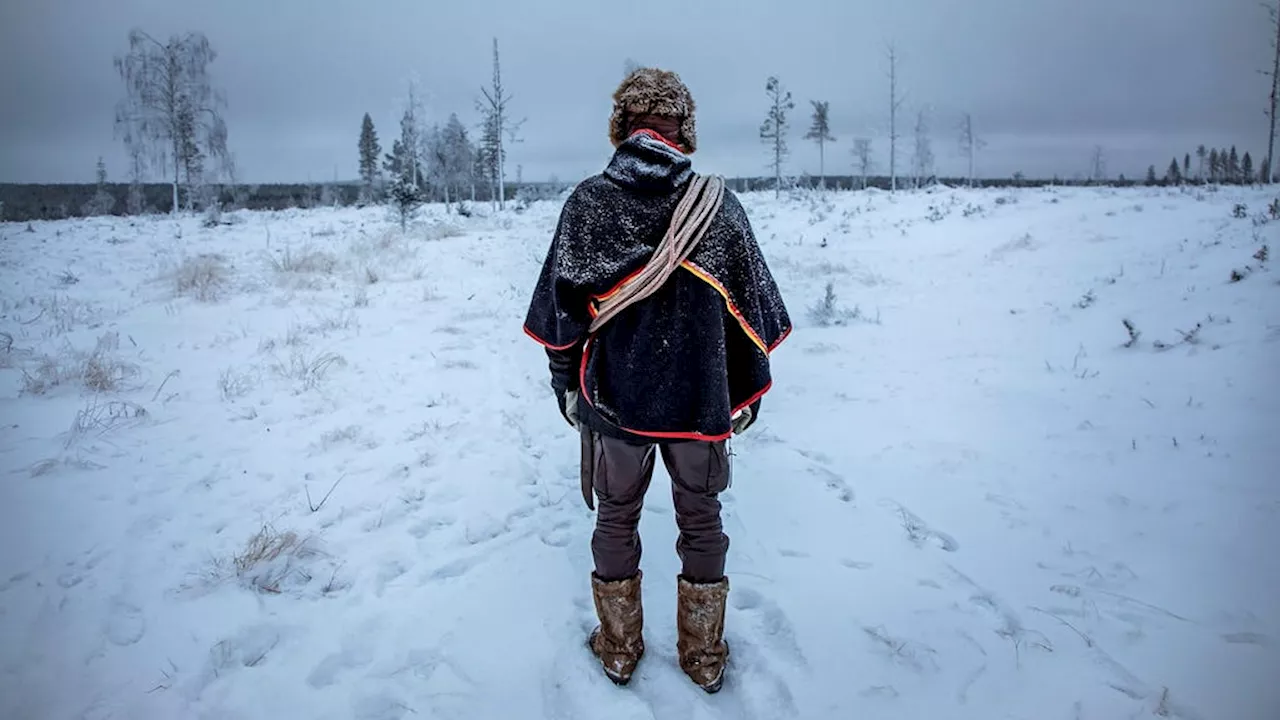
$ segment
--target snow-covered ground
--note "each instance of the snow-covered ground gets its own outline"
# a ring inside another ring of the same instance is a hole
[[[591,514],[579,497],[577,441],[556,410],[541,349],[520,332],[527,300],[559,211],[554,203],[463,220],[432,207],[404,238],[381,209],[237,214],[233,225],[204,230],[196,218],[0,224],[0,716],[7,718],[945,718],[1067,720],[1160,717],[1248,720],[1280,716],[1280,275],[1254,253],[1280,251],[1280,223],[1259,221],[1273,195],[1259,190],[1032,189],[743,198],[798,327],[774,356],[775,385],[752,432],[734,441],[734,485],[725,497],[731,588],[727,633],[735,654],[724,692],[705,696],[675,666],[675,523],[661,468],[643,518],[647,653],[630,688],[612,686],[582,643],[594,621],[589,592]],[[836,299],[826,325],[810,313],[830,284]]]

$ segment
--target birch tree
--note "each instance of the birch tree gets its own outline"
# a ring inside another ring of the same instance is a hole
[[[855,168],[859,171],[861,178],[861,188],[866,190],[869,173],[872,166],[872,144],[870,138],[856,138],[854,141],[853,152],[855,159]]]
[[[1280,99],[1280,0],[1277,0],[1276,5],[1267,7],[1271,22],[1275,29],[1276,37],[1272,40],[1273,50],[1273,65],[1270,73],[1263,73],[1271,77],[1271,91],[1269,97],[1269,106],[1266,114],[1269,119],[1269,132],[1267,144],[1267,154],[1263,164],[1267,171],[1262,179],[1262,184],[1271,184],[1273,180],[1271,176],[1271,169],[1273,165],[1278,99]]]
[[[804,139],[815,141],[818,145],[820,153],[820,187],[825,190],[825,144],[829,142],[835,142],[836,138],[831,135],[829,117],[829,102],[823,101],[811,101],[813,112],[811,126]]]
[[[898,112],[906,99],[899,95],[897,79],[898,57],[895,44],[890,44],[887,51],[889,62],[890,96],[889,101],[890,129],[890,191],[893,192],[897,190],[896,159],[897,143],[899,136],[897,130],[897,118]]]
[[[968,187],[974,187],[976,178],[976,155],[978,151],[986,147],[987,143],[975,134],[971,113],[966,113],[961,123],[960,130],[960,149],[968,164]]]
[[[140,29],[130,31],[128,53],[115,58],[115,67],[125,86],[125,96],[117,105],[115,119],[117,133],[123,137],[131,156],[143,158],[156,169],[172,169],[172,213],[177,214],[179,207],[179,188],[185,170],[190,194],[191,184],[203,182],[204,161],[222,163],[224,172],[230,157],[227,148],[227,129],[221,113],[226,104],[224,96],[212,88],[208,67],[218,56],[203,33],[194,32],[172,36],[163,44]]]
[[[769,166],[774,170],[775,186],[775,196],[780,197],[782,178],[782,170],[785,160],[789,153],[786,138],[789,127],[787,113],[795,107],[791,93],[784,88],[777,77],[769,77],[766,83],[766,92],[770,101],[769,109],[760,130],[760,137],[769,147],[772,158]]]

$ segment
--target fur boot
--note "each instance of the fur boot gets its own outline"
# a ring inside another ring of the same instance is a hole
[[[591,632],[588,643],[592,651],[601,662],[605,673],[617,685],[626,685],[629,681],[645,650],[642,633],[643,625],[643,612],[641,598],[641,572],[631,579],[609,582],[600,579],[592,574],[593,595],[598,618],[601,623]]]
[[[677,649],[681,668],[695,684],[708,693],[715,693],[721,690],[730,649],[723,639],[727,596],[729,588],[727,577],[717,583],[695,584],[679,576],[677,619],[678,638]]]

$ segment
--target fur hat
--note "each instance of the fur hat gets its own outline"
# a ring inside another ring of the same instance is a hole
[[[614,106],[610,122],[610,139],[615,148],[628,138],[628,118],[635,115],[648,114],[675,118],[680,121],[680,137],[671,139],[683,147],[686,153],[695,153],[697,144],[694,101],[688,89],[676,73],[652,68],[643,68],[633,72],[622,82],[613,95]]]

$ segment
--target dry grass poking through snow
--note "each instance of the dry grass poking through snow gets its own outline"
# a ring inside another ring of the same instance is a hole
[[[280,532],[270,525],[263,525],[247,542],[244,548],[232,558],[231,567],[236,578],[249,587],[266,592],[277,594],[281,592],[281,585],[295,575],[304,584],[311,579],[300,566],[300,562],[318,554],[307,538],[301,538],[293,531]],[[217,579],[225,575],[225,566],[219,564],[214,568],[213,579]]]
[[[70,384],[78,384],[93,393],[118,392],[130,380],[136,377],[140,371],[138,366],[118,357],[119,337],[117,333],[112,332],[100,336],[93,351],[87,353],[76,350],[69,345],[56,355],[43,355],[34,362],[33,366],[23,368],[23,380],[22,393],[29,395],[43,395],[55,388]]]
[[[217,254],[201,254],[194,257],[186,257],[172,273],[175,291],[178,296],[189,296],[201,302],[214,302],[220,297],[230,277],[230,269],[225,258]]]
[[[342,356],[331,352],[321,353],[312,357],[299,348],[294,348],[290,354],[288,361],[277,361],[272,368],[283,377],[296,381],[304,391],[315,389],[323,382],[332,367],[345,367],[347,363]]]
[[[95,398],[90,401],[86,407],[77,412],[76,416],[68,432],[64,446],[69,449],[90,435],[100,437],[112,431],[138,424],[148,417],[146,409],[132,402],[114,400],[106,402],[101,402]]]
[[[336,257],[329,253],[306,247],[296,252],[287,246],[279,257],[272,255],[269,260],[272,269],[281,274],[312,274],[331,275],[338,268],[338,261]]]

